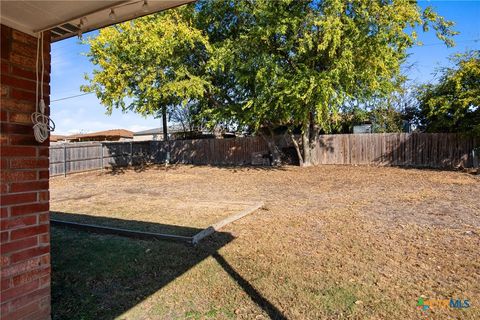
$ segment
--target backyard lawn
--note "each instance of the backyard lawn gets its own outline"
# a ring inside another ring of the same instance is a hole
[[[173,242],[139,240],[52,227],[52,319],[313,319],[480,319],[480,177],[459,172],[390,168],[340,166],[261,168],[230,168],[199,166],[177,166],[167,169],[160,166],[138,170],[95,172],[52,178],[50,184],[52,218],[148,231],[167,232],[180,235],[190,235],[231,214],[243,210],[252,203],[264,201],[264,207],[227,226],[195,247]],[[462,309],[434,308],[424,311],[416,307],[420,297],[435,299],[469,299],[471,307]]]

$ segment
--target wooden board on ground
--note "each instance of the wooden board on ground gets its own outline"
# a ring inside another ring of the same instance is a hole
[[[104,226],[67,221],[63,221],[55,219],[50,219],[51,224],[55,226],[68,227],[86,231],[106,234],[110,234],[134,238],[145,239],[154,239],[178,241],[189,243],[194,245],[198,244],[201,240],[217,231],[226,225],[239,219],[255,211],[263,206],[264,202],[259,202],[242,211],[229,216],[227,218],[223,219],[192,236],[183,236],[171,234],[149,232]]]
[[[204,238],[218,230],[226,225],[239,219],[261,208],[265,204],[262,202],[258,202],[253,206],[233,215],[230,216],[212,225],[193,236],[192,241],[194,245]]]

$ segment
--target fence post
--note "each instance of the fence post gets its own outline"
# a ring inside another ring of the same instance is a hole
[[[101,170],[103,173],[104,169],[104,148],[103,143],[102,141],[100,147],[101,145]]]
[[[474,137],[473,140],[473,147],[474,147],[472,152],[474,152],[475,153],[472,160],[473,160],[473,167],[479,169],[480,167],[480,142],[478,137]],[[477,174],[480,174],[480,173],[477,169]]]
[[[130,142],[130,166],[133,166],[133,142]]]
[[[64,154],[63,156],[64,160],[63,158],[64,162],[64,177],[68,176],[67,175],[67,168],[66,153],[67,155],[66,149],[66,145],[64,145],[63,148]]]

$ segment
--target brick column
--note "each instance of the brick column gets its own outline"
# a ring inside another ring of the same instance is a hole
[[[5,26],[1,24],[1,105],[0,112],[1,130],[0,134],[1,180],[1,196],[0,200],[1,214],[1,261],[1,319],[50,319],[50,271],[49,194],[49,141],[39,144],[34,138],[30,114],[35,111],[35,65],[37,42],[36,38]],[[44,52],[45,62],[44,95],[45,103],[49,106],[50,39],[50,35],[45,33]]]

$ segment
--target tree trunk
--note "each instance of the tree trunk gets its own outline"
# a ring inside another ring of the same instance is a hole
[[[295,148],[299,161],[299,165],[302,166],[303,166],[303,159],[301,150],[299,145],[294,135],[290,129],[289,130],[289,134],[291,138],[293,144]]]
[[[311,165],[317,165],[319,164],[318,155],[318,151],[317,151],[319,139],[318,133],[315,129],[314,131],[314,133],[310,138],[309,143],[310,161]]]
[[[318,144],[319,134],[319,129],[317,125],[316,127],[315,120],[315,116],[313,112],[310,112],[309,117],[309,121],[308,125],[305,125],[302,131],[302,137],[303,159],[303,163],[301,163],[301,166],[306,167],[319,164],[318,163],[317,148]]]
[[[165,144],[166,142],[166,158],[165,163],[167,166],[170,162],[170,147],[168,135],[168,129],[167,112],[167,108],[164,104],[162,107],[162,116],[163,136],[163,140]]]
[[[302,139],[303,159],[303,163],[300,165],[303,167],[308,167],[313,165],[312,160],[312,154],[310,146],[309,136],[310,136],[309,132],[309,128],[302,130]]]
[[[269,150],[271,154],[272,159],[271,160],[271,165],[276,166],[282,165],[281,164],[281,152],[278,147],[275,143],[274,136],[274,131],[269,128],[268,127],[269,133],[269,137],[266,137],[261,131],[260,134],[267,144]]]
[[[168,131],[167,114],[167,109],[165,105],[163,105],[162,108],[162,117],[163,135],[163,139],[164,141],[168,141]]]

